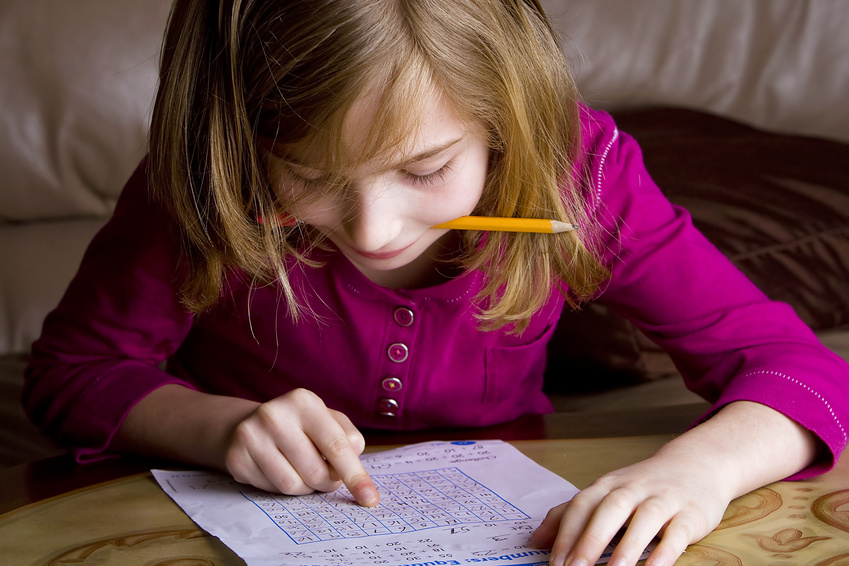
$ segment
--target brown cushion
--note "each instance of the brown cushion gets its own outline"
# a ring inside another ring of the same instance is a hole
[[[688,208],[697,227],[771,298],[791,304],[802,319],[815,331],[849,326],[849,145],[834,141],[765,132],[728,119],[693,110],[666,108],[627,110],[613,114],[620,129],[634,136],[641,146],[648,171],[671,201]],[[631,324],[595,304],[580,312],[565,314],[550,347],[549,373],[558,374],[570,368],[594,376],[592,388],[652,379],[675,371],[669,360],[658,348],[646,340]]]

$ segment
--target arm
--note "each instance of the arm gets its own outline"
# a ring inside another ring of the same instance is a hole
[[[604,234],[609,234],[604,243],[613,277],[599,299],[630,320],[671,355],[689,388],[715,403],[702,422],[645,461],[605,475],[569,503],[554,509],[534,539],[540,544],[554,542],[554,564],[569,556],[572,566],[593,561],[624,524],[629,526],[610,563],[634,564],[640,552],[656,533],[664,534],[648,565],[671,564],[689,543],[697,541],[717,525],[730,500],[766,483],[788,477],[806,477],[830,468],[847,443],[845,423],[849,418],[849,404],[844,393],[849,380],[849,367],[823,346],[787,305],[771,302],[694,228],[687,212],[668,203],[645,170],[638,147],[628,136],[617,132],[609,116],[589,111],[585,136],[591,178],[587,194]]]
[[[645,170],[638,145],[628,135],[619,133],[609,116],[590,111],[585,135],[591,180],[587,195],[605,239],[602,246],[613,275],[597,299],[630,321],[670,355],[689,388],[714,404],[703,419],[735,401],[752,401],[772,408],[816,434],[825,448],[809,468],[793,477],[805,477],[828,470],[847,444],[849,365],[824,346],[788,305],[770,300],[757,288],[694,227],[688,213],[667,200]]]
[[[783,415],[760,404],[742,401],[727,405],[713,417],[667,444],[649,459],[602,476],[570,501],[552,509],[534,535],[534,542],[541,546],[553,546],[551,563],[558,566],[564,563],[574,566],[594,564],[608,543],[623,525],[629,526],[610,560],[610,564],[635,564],[644,549],[657,533],[662,533],[661,541],[647,562],[647,566],[672,565],[689,544],[701,539],[717,526],[731,500],[761,486],[784,478],[809,465],[820,447],[814,435]]]
[[[146,168],[143,162],[123,190],[113,217],[91,242],[78,272],[57,308],[49,314],[28,366],[23,401],[31,419],[60,444],[71,447],[79,460],[101,458],[107,450],[156,455],[230,471],[238,479],[275,491],[301,492],[309,488],[331,488],[342,478],[361,503],[375,504],[377,495],[356,456],[362,451],[362,438],[343,414],[328,410],[316,396],[300,390],[262,404],[231,397],[211,395],[195,390],[197,384],[162,371],[159,366],[183,344],[195,321],[179,301],[176,272],[181,237],[170,218],[148,196]]]
[[[137,403],[124,420],[109,447],[115,451],[159,456],[229,472],[238,481],[270,491],[293,495],[336,490],[343,482],[361,505],[376,506],[380,497],[358,458],[365,446],[364,438],[344,414],[328,409],[317,396],[303,389],[296,390],[266,403],[203,393],[173,384],[157,389]]]
[[[125,415],[138,400],[158,388],[170,383],[192,385],[160,370],[162,363],[176,351],[191,329],[194,317],[181,306],[175,282],[180,238],[168,215],[153,203],[148,193],[146,166],[144,161],[133,174],[121,194],[112,217],[89,244],[78,271],[57,306],[46,318],[39,338],[34,344],[26,373],[22,402],[31,419],[58,444],[70,447],[79,461],[100,458]]]

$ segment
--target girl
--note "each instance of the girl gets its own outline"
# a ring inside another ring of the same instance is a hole
[[[611,563],[633,564],[652,537],[662,536],[648,563],[666,566],[717,525],[729,500],[776,479],[814,475],[829,468],[846,445],[848,367],[819,344],[788,307],[768,301],[693,228],[686,213],[668,203],[647,176],[633,140],[618,132],[610,117],[580,105],[565,61],[539,5],[533,0],[177,0],[164,43],[148,156],[127,184],[112,219],[92,243],[74,280],[34,346],[24,400],[31,417],[82,461],[113,453],[151,454],[226,470],[241,482],[289,494],[335,489],[343,481],[362,505],[376,505],[379,494],[357,459],[365,444],[357,427],[405,429],[488,425],[552,409],[541,390],[545,344],[562,312],[592,298],[606,301],[670,351],[690,387],[716,404],[699,424],[639,464],[606,475],[550,513],[533,537],[537,544],[552,546],[552,564],[593,564],[623,524],[628,526]],[[581,229],[561,234],[464,233],[431,227],[467,215],[547,218],[578,224]]]

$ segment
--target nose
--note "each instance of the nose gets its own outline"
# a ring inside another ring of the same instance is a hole
[[[362,251],[371,252],[379,251],[395,243],[403,228],[403,215],[404,205],[403,190],[384,177],[365,181],[352,181],[349,186],[352,207],[344,226],[346,234],[353,244]]]

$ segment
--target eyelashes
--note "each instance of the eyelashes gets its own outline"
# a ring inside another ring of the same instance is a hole
[[[451,170],[450,161],[434,172],[422,175],[414,174],[407,171],[403,172],[404,177],[410,182],[416,185],[425,186],[431,186],[436,185],[442,182]]]
[[[319,177],[311,178],[304,177],[293,172],[294,171],[289,170],[288,175],[295,184],[302,188],[314,188],[325,187],[330,184],[330,179],[323,176]]]
[[[450,161],[433,172],[425,174],[416,174],[402,169],[400,173],[404,180],[413,185],[426,187],[438,185],[443,182],[452,169]],[[290,167],[286,167],[287,175],[298,187],[305,189],[318,188],[327,188],[334,181],[329,176],[323,175],[312,177],[301,176]]]
[[[289,180],[300,187],[307,188],[326,186],[330,184],[333,180],[327,175],[320,174],[307,176],[305,175],[299,174],[293,166],[284,162],[285,173]]]

